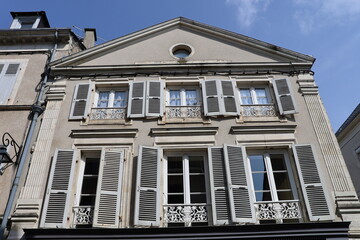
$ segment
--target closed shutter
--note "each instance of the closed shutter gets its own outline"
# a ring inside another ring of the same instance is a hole
[[[293,146],[296,163],[306,205],[308,212],[309,217],[311,221],[325,220],[329,220],[334,219],[334,212],[330,209],[329,200],[326,195],[324,191],[323,185],[322,185],[318,167],[312,146],[305,144],[297,144]]]
[[[17,74],[20,66],[20,64],[0,64],[0,90],[1,88],[0,97],[0,105],[3,104],[7,104],[15,84],[17,78]],[[2,70],[4,71],[1,75]]]
[[[144,117],[145,109],[145,91],[146,85],[145,87],[145,82],[132,82],[130,83],[129,96],[129,101],[128,112],[127,116],[130,118],[135,118]]]
[[[205,116],[211,116],[220,115],[220,97],[218,92],[217,81],[215,80],[208,80],[202,82],[202,88],[204,107],[204,112]]]
[[[160,226],[160,193],[159,189],[160,171],[161,151],[159,148],[140,146],[139,151],[138,161],[137,176],[137,183],[135,203],[135,225],[144,226]]]
[[[290,86],[290,82],[286,79],[274,79],[273,82],[276,98],[278,105],[279,110],[281,115],[288,114],[292,114],[296,113],[296,111],[294,99],[291,92]]]
[[[228,115],[226,116],[235,115],[239,115],[239,105],[238,107],[239,100],[236,98],[238,98],[238,94],[235,94],[235,87],[233,81],[227,80],[222,80],[221,82],[222,96],[224,106],[223,115]]]
[[[163,95],[163,82],[159,81],[147,81],[147,89],[146,110],[146,116],[151,116],[158,117],[163,115],[163,100],[164,102]]]
[[[75,86],[75,87],[73,99],[70,114],[69,119],[82,119],[86,117],[87,113],[87,109],[89,100],[90,92],[90,84],[86,83],[80,83]]]
[[[249,168],[246,159],[245,148],[241,146],[237,146],[225,145],[224,148],[225,161],[227,176],[230,204],[232,220],[234,222],[250,222],[255,223],[255,214],[252,196],[250,193],[250,189],[251,189],[249,180],[251,176],[249,176]]]
[[[94,215],[94,219],[93,226],[98,227],[117,228],[119,225],[119,220],[121,201],[121,192],[122,178],[124,157],[123,151],[110,151],[106,150],[102,152],[102,154],[100,163],[99,174],[96,197]]]
[[[230,215],[230,209],[228,197],[227,185],[225,165],[223,151],[223,147],[208,147],[209,165],[210,180],[211,192],[211,205],[212,209],[213,221],[214,225],[220,225],[229,223]]]
[[[54,228],[57,227],[61,228],[66,227],[67,220],[70,203],[70,198],[71,188],[73,184],[73,174],[75,162],[75,157],[74,150],[63,150],[57,149],[54,156],[50,173],[46,195],[43,210],[42,218],[41,222],[41,226]]]

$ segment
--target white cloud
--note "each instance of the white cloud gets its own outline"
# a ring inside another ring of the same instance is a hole
[[[334,24],[341,25],[360,18],[360,0],[295,0],[294,2],[296,7],[300,8],[302,10],[296,10],[294,14],[294,19],[298,22],[301,32],[307,34],[312,32],[317,28],[322,27],[328,24]]]
[[[259,13],[262,12],[266,11],[270,1],[268,0],[226,0],[226,3],[231,5],[235,5],[237,13],[237,17],[240,25],[243,27],[249,27],[255,22],[257,18]]]

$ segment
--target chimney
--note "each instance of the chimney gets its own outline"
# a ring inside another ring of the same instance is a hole
[[[96,30],[97,29],[91,28],[87,28],[83,29],[85,30],[85,35],[83,41],[84,46],[88,49],[89,48],[93,47],[94,46],[96,41],[97,41]]]

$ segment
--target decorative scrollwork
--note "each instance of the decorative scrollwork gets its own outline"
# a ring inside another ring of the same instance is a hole
[[[274,105],[243,105],[242,108],[242,115],[246,117],[272,117],[277,116],[276,113]]]
[[[93,208],[89,206],[80,206],[78,207],[73,207],[74,215],[74,225],[87,225],[92,224],[93,220]]]
[[[198,222],[207,222],[208,220],[207,210],[207,206],[203,205],[168,205],[164,207],[164,219],[166,223],[184,223],[186,227],[191,225],[191,223]]]
[[[7,132],[5,132],[2,137],[2,144],[3,146],[8,147],[9,145],[13,146],[15,154],[11,159],[14,159],[16,156],[17,158],[21,148],[22,147],[18,145],[13,137]]]
[[[259,203],[255,203],[257,219],[260,220],[271,220],[292,219],[299,219],[301,218],[301,214],[300,210],[299,203],[295,201],[290,201],[286,202],[277,202]]]
[[[90,114],[90,120],[102,120],[115,119],[113,120],[121,119],[125,119],[126,113],[126,109],[124,108],[92,108]]]
[[[201,107],[199,106],[170,106],[166,107],[166,116],[168,119],[177,118],[201,118]]]

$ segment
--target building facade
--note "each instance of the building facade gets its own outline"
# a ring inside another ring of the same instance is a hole
[[[48,63],[55,60],[86,49],[86,47],[78,37],[74,35],[71,29],[60,28],[51,28],[45,12],[10,12],[13,19],[9,29],[0,29],[0,36],[0,132],[2,139],[1,145],[5,145],[5,149],[15,164],[6,163],[2,163],[0,167],[0,217],[2,220],[8,204],[10,208],[9,197],[10,193],[15,185],[20,189],[24,182],[32,150],[39,126],[38,116],[41,115],[46,106],[43,98],[46,90],[45,87],[48,77]],[[21,164],[23,168],[22,174],[16,172]],[[18,197],[19,191],[13,190],[14,194],[13,199]],[[10,219],[15,222],[15,216]],[[15,180],[17,184],[13,184]]]
[[[360,237],[359,201],[318,93],[311,68],[315,58],[228,31],[183,18],[177,18],[51,62],[51,79],[48,83],[47,102],[27,177],[16,206],[13,216],[22,216],[22,220],[14,223],[10,235],[29,239],[52,238],[109,238],[126,239],[131,236],[145,239],[159,237],[198,239],[199,235],[218,239],[231,237],[235,239],[254,237],[272,239],[277,237],[291,239],[344,239]]]
[[[337,138],[343,155],[351,176],[353,182],[358,196],[360,196],[360,180],[359,176],[360,168],[360,103],[350,115],[336,133]]]

